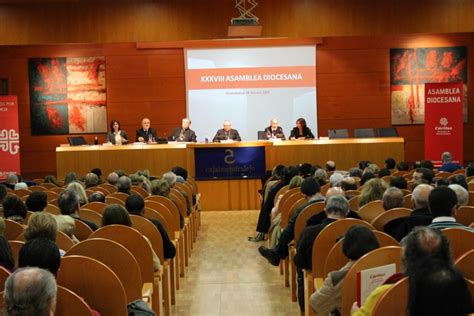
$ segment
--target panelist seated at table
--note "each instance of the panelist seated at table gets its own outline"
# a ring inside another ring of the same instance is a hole
[[[111,131],[107,134],[106,141],[107,143],[111,143],[115,145],[120,145],[128,143],[128,136],[126,132],[120,128],[120,122],[116,120],[112,120],[110,124]]]
[[[149,119],[145,117],[142,121],[142,128],[136,131],[136,142],[149,143],[154,143],[157,141],[158,137],[155,129],[150,127],[151,123]]]
[[[313,139],[315,138],[310,128],[307,127],[306,122],[304,118],[299,118],[296,122],[296,127],[293,128],[290,135],[290,139],[293,140],[297,139],[301,140],[308,139]]]
[[[169,138],[169,140],[173,141],[182,142],[196,142],[196,135],[194,131],[190,129],[191,122],[188,118],[184,118],[182,121],[182,126],[180,127],[176,127]]]
[[[230,140],[237,141],[241,141],[241,138],[237,130],[233,129],[231,124],[230,121],[226,120],[223,125],[223,129],[219,129],[213,139],[213,142],[223,141]]]
[[[278,126],[278,120],[276,119],[272,119],[270,123],[270,126],[266,127],[264,131],[266,139],[273,139],[277,138],[280,139],[285,140],[285,136],[283,130],[281,126]]]

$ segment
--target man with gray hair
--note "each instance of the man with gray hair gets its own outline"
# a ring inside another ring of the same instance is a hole
[[[177,177],[173,172],[167,172],[163,174],[162,178],[166,180],[171,188],[173,188],[175,186]]]
[[[118,192],[124,193],[128,195],[130,195],[130,192],[132,184],[131,179],[127,176],[121,176],[118,180],[117,184]]]
[[[80,218],[78,212],[80,208],[80,202],[78,194],[72,189],[67,189],[61,193],[58,198],[58,205],[60,209],[62,215],[67,215],[73,218],[81,221],[88,225],[94,231],[98,229],[98,227],[95,223]]]
[[[340,187],[343,180],[344,180],[344,176],[340,173],[334,173],[330,176],[329,180],[331,188],[332,187]]]
[[[86,189],[97,186],[99,183],[99,178],[96,174],[92,173],[87,173],[84,179],[84,185]]]
[[[458,170],[463,168],[461,165],[452,161],[452,156],[450,152],[443,152],[441,156],[441,158],[443,165],[437,170],[440,172],[448,172],[453,173]]]
[[[382,200],[383,202],[383,207],[385,211],[392,209],[397,208],[403,207],[404,198],[403,193],[401,190],[395,187],[390,187],[384,192]]]
[[[6,187],[12,190],[16,189],[15,188],[15,186],[19,181],[19,179],[17,175],[13,173],[9,173],[6,178],[5,183],[4,183]]]
[[[49,271],[34,267],[29,267],[16,270],[13,274],[8,277],[5,283],[4,300],[4,315],[9,316],[27,316],[36,315],[47,316],[55,314],[56,305],[57,285],[54,277]]]
[[[458,201],[458,207],[465,206],[467,206],[469,201],[469,194],[467,190],[465,188],[458,184],[450,184],[448,187],[453,190],[456,194]]]
[[[112,172],[108,174],[107,178],[107,182],[112,185],[116,186],[117,183],[119,178],[118,174],[114,172]]]

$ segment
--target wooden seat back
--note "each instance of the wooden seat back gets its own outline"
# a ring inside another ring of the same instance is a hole
[[[144,199],[150,195],[145,189],[140,186],[132,186],[131,191],[134,192],[139,195],[143,197]]]
[[[279,208],[283,206],[283,204],[287,201],[289,197],[293,196],[294,194],[299,192],[300,193],[301,191],[299,187],[294,187],[296,188],[289,189],[285,192],[283,193],[278,206]],[[300,196],[303,197],[303,195]]]
[[[280,202],[279,208],[281,215],[281,219],[280,226],[281,228],[285,228],[289,220],[290,212],[292,210],[292,214],[298,208],[302,206],[306,203],[306,199],[304,197],[301,193],[302,192],[296,192],[292,194],[285,200],[286,201]]]
[[[123,316],[127,315],[127,300],[124,288],[120,280],[112,270],[104,264],[95,259],[83,256],[71,256],[62,257],[61,264],[61,269],[58,271],[57,280],[58,285],[64,286],[74,292],[85,300],[91,307],[99,312],[104,316]]]
[[[390,264],[395,263],[396,265],[396,272],[402,271],[402,247],[389,246],[376,249],[363,256],[355,262],[346,274],[342,286],[342,300],[341,309],[342,315],[350,315],[350,311],[353,304],[357,299],[357,276],[358,272],[367,269]]]
[[[148,212],[147,208],[151,209],[157,212],[162,215],[165,219],[168,226],[168,229],[172,230],[173,234],[170,234],[170,236],[174,236],[174,233],[180,231],[180,224],[179,213],[177,212],[174,213],[171,211],[164,205],[158,202],[151,201],[145,200],[145,204],[144,215],[146,218],[150,218],[155,219],[154,214],[150,212]]]
[[[155,225],[149,220],[144,217],[135,215],[130,215],[132,223],[132,227],[136,229],[150,240],[153,249],[159,258],[160,262],[164,262],[165,258],[164,259],[163,241],[162,237],[159,231]]]
[[[15,221],[9,219],[5,219],[5,228],[3,236],[4,234],[5,239],[10,240],[15,240],[20,234],[24,232],[25,229],[24,226]]]
[[[97,186],[105,189],[110,193],[112,193],[117,192],[118,188],[115,186],[108,183],[104,183]]]
[[[344,191],[344,196],[345,194],[346,198],[350,196],[354,197],[360,195],[361,192],[357,190],[348,190]]]
[[[384,293],[382,295],[377,302],[374,307],[372,315],[375,316],[386,316],[405,315],[407,314],[408,294],[408,278],[405,277],[394,284]]]
[[[382,213],[372,220],[371,224],[378,230],[380,231],[384,231],[384,226],[388,223],[396,219],[400,219],[403,218],[408,217],[411,215],[412,211],[411,209],[405,208],[396,208],[389,210]]]
[[[53,188],[49,189],[49,190],[58,194],[58,195],[62,193],[64,190],[64,188],[60,187],[57,187]]]
[[[384,210],[381,200],[376,200],[368,203],[360,207],[358,211],[359,216],[364,220],[370,223],[374,219],[385,211]]]
[[[104,194],[106,196],[107,196],[111,193],[105,188],[100,186],[93,186],[95,187],[91,187],[86,190],[87,191],[92,193],[96,192],[100,192]],[[91,193],[88,193],[88,197],[90,194]]]
[[[404,189],[400,189],[402,192],[404,197],[405,196],[406,196],[412,193],[410,190]]]
[[[469,191],[468,194],[469,195],[468,200],[468,206],[474,206],[474,191]]]
[[[69,236],[64,233],[60,231],[57,232],[56,244],[59,248],[67,252],[68,250],[74,246],[74,242]]]
[[[342,248],[343,250],[343,244],[344,238],[342,238],[331,248],[325,262],[324,274],[326,277],[329,272],[338,270],[344,266],[349,260],[343,253]],[[399,242],[395,239],[389,235],[383,232],[377,230],[373,230],[373,234],[374,233],[379,243],[379,247],[394,246],[400,246]]]
[[[177,190],[173,188],[172,187],[170,194],[170,198],[172,201],[177,207],[183,219],[188,217],[187,210],[187,206],[186,201],[183,195]]]
[[[456,212],[456,221],[466,226],[468,226],[472,223],[474,223],[474,206],[461,206]]]
[[[349,209],[355,212],[357,212],[359,209],[359,195],[352,197],[349,201]]]
[[[15,268],[18,268],[19,262],[19,254],[20,250],[23,246],[25,243],[24,241],[14,240],[9,240],[8,242],[12,251],[12,255],[14,262]]]
[[[44,211],[51,214],[56,215],[61,215],[61,211],[60,211],[59,207],[56,206],[52,204],[48,204],[45,208]]]
[[[295,223],[294,234],[294,238],[295,244],[297,244],[300,238],[302,232],[306,226],[307,225],[307,221],[313,216],[318,214],[324,211],[325,207],[325,203],[323,202],[319,202],[308,205],[304,208],[300,213],[297,218]]]
[[[73,255],[76,255],[88,257],[95,259],[109,267],[117,276],[120,280],[124,288],[128,302],[142,298],[142,281],[140,268],[134,256],[122,245],[112,240],[101,238],[92,238],[83,241],[75,245],[65,253],[65,257]]]
[[[72,291],[62,286],[58,285],[57,290],[56,308],[55,315],[60,316],[94,316],[93,312],[90,306],[78,295]]]
[[[11,275],[11,272],[7,270],[7,269],[2,266],[0,266],[0,291],[3,291],[4,289],[5,282],[7,278]]]
[[[323,185],[320,190],[320,193],[324,196],[325,196],[331,185],[332,184],[328,183],[324,185]]]
[[[75,234],[76,238],[80,241],[82,241],[88,238],[93,231],[89,226],[80,220],[76,219],[75,220]]]
[[[88,203],[82,206],[81,209],[87,209],[95,212],[101,214],[99,215],[103,215],[105,209],[108,205],[108,204],[100,202],[90,202],[92,203]]]
[[[115,198],[121,200],[123,202],[125,202],[129,195],[122,192],[113,192],[115,193],[111,193],[106,197]]]
[[[103,216],[99,213],[89,209],[83,208],[82,207],[79,211],[79,216],[81,219],[89,221],[95,223],[98,227],[102,226],[102,218]]]
[[[141,233],[134,228],[122,225],[110,225],[101,228],[91,234],[89,238],[103,238],[112,240],[119,243],[130,251],[137,261],[141,270],[142,282],[147,283],[153,283],[154,278],[153,275],[154,271],[153,266],[152,248]]]
[[[105,198],[105,202],[107,205],[116,204],[123,206],[125,206],[125,202],[117,197],[111,196],[113,194],[110,194]]]
[[[163,196],[155,195],[151,195],[145,200],[147,201],[151,201],[160,203],[166,207],[170,210],[172,214],[180,214],[178,209],[176,205],[174,204],[172,200]]]
[[[22,197],[28,196],[33,192],[28,189],[17,189],[19,190],[14,190],[13,193],[17,196],[21,198]]]
[[[453,175],[453,173],[447,172],[439,172],[435,174],[435,178],[438,178],[447,179]]]
[[[474,249],[472,249],[461,256],[455,261],[455,265],[463,274],[465,278],[470,280],[474,282]]]
[[[273,202],[275,206],[276,203],[279,195],[285,194],[289,189],[289,187],[290,186],[286,185],[282,187],[281,187],[278,191],[274,197],[274,201]]]
[[[36,186],[31,186],[30,185],[29,190],[33,192],[34,191],[47,191],[48,189],[40,185],[34,185]]]
[[[324,273],[325,262],[329,252],[333,246],[337,241],[337,239],[344,235],[348,229],[352,226],[356,225],[360,225],[365,226],[371,229],[374,229],[372,225],[362,220],[355,219],[349,218],[344,218],[346,219],[341,219],[327,225],[318,235],[315,240],[313,244],[312,253],[312,273],[313,277],[318,278],[322,278],[325,276]]]
[[[143,213],[145,218],[156,220],[157,220],[160,222],[167,232],[171,232],[170,228],[168,227],[171,227],[168,223],[166,218],[160,213],[151,208],[147,207],[145,207]]]
[[[413,207],[412,194],[407,194],[409,195],[405,195],[404,198],[403,207],[406,208],[412,209]]]
[[[176,183],[175,186],[176,189],[186,192],[187,203],[191,206],[193,206],[193,194],[191,186],[184,183]],[[145,196],[144,198],[146,198]]]
[[[50,201],[56,199],[58,199],[59,194],[53,191],[47,190],[49,191],[44,191],[44,194],[45,192],[47,196],[47,200]]]
[[[447,229],[443,229],[442,232],[450,241],[450,246],[453,258],[455,260],[460,257],[464,254],[472,249],[474,244],[474,232],[461,228],[449,228]]]
[[[53,188],[56,188],[59,187],[54,184],[52,183],[47,183],[43,182],[41,185],[49,190]]]

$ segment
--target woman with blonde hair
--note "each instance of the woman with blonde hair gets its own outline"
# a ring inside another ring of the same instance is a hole
[[[378,200],[382,200],[383,194],[387,188],[385,181],[379,178],[373,178],[366,182],[363,186],[361,190],[361,194],[359,196],[359,207],[360,207],[372,201]]]
[[[82,206],[88,203],[88,198],[84,188],[80,183],[76,182],[72,182],[67,186],[67,190],[71,189],[77,193],[79,197],[81,207]]]

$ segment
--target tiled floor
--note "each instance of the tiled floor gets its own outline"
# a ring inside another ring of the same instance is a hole
[[[224,211],[222,212],[202,212],[202,226],[190,260],[187,277],[181,280],[181,288],[177,293],[176,305],[172,310],[172,315],[220,315],[224,316],[237,315],[299,315],[299,310],[296,303],[291,302],[289,288],[285,288],[282,275],[279,274],[279,268],[272,266],[257,253],[258,246],[267,243],[253,243],[247,241],[247,237],[254,234],[259,211]]]

